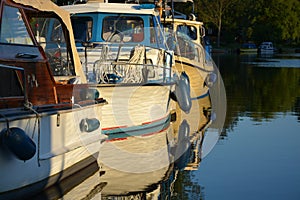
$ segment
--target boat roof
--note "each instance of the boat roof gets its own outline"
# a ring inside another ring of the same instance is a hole
[[[31,7],[38,10],[48,12],[54,12],[63,22],[68,30],[70,38],[70,43],[73,55],[75,70],[76,75],[80,76],[80,78],[84,83],[85,81],[85,76],[83,70],[82,72],[82,68],[78,53],[76,47],[75,43],[73,38],[74,38],[72,26],[69,12],[61,8],[51,1],[39,0],[11,0],[11,1],[24,6]]]
[[[85,4],[78,4],[74,5],[62,6],[61,7],[66,10],[73,14],[74,13],[87,13],[100,12],[105,13],[103,12],[122,14],[122,13],[131,14],[149,15],[153,15],[157,16],[159,14],[154,8],[154,4],[153,6],[149,4],[134,4],[114,3],[107,3],[93,2],[89,2]]]
[[[174,18],[176,19],[168,18],[167,18],[163,20],[162,19],[162,23],[164,20],[167,22],[173,22],[179,24],[184,24],[198,26],[202,26],[203,24],[203,22],[192,20],[178,19]]]

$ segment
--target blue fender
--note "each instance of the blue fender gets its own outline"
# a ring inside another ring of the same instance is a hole
[[[97,130],[100,126],[100,122],[99,120],[95,118],[90,118],[92,119],[84,118],[86,119],[82,119],[80,123],[80,128],[81,132],[91,132]]]
[[[179,106],[184,112],[188,114],[189,113],[192,106],[192,104],[190,92],[190,83],[189,78],[185,72],[182,72],[179,79],[176,83],[175,92],[176,100],[179,105]]]
[[[35,155],[36,151],[36,145],[32,139],[25,133],[25,131],[20,128],[16,127],[12,127],[14,128],[9,128],[9,130],[6,129],[2,130],[0,134],[3,142],[10,151],[19,159],[25,161],[30,159]]]

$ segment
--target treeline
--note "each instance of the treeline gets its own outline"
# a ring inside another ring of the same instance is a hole
[[[300,0],[196,0],[192,3],[189,1],[185,3],[178,3],[174,0],[175,10],[188,15],[193,12],[196,15],[197,19],[204,22],[209,34],[216,37],[216,42],[218,46],[223,43],[227,44],[236,42],[241,43],[243,42],[252,41],[258,44],[264,41],[271,41],[277,44],[286,44],[292,46],[296,46],[300,44]],[[81,1],[79,0],[53,0],[56,4],[61,5],[71,4],[75,1]],[[121,2],[125,0],[107,0],[110,2]],[[170,0],[168,4],[171,6]]]
[[[198,19],[206,24],[206,28],[213,30],[213,34],[218,37],[217,43],[227,43],[253,41],[257,43],[264,41],[272,41],[279,44],[295,45],[295,46],[300,44],[300,0],[195,0],[194,5],[186,3],[184,6],[179,4],[179,3],[175,5],[175,9],[181,12],[189,14],[185,12],[193,12],[193,6],[194,8],[194,12]]]

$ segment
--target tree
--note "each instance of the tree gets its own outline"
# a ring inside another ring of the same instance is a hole
[[[222,26],[222,21],[227,10],[236,0],[199,0],[196,4],[195,11],[199,13],[204,22],[210,22],[214,24],[217,28],[218,32],[217,39],[217,44],[218,48],[220,46],[220,42]]]
[[[273,16],[276,20],[274,21],[274,25],[277,27],[280,32],[280,39],[284,40],[288,40],[299,41],[300,37],[300,1],[298,0],[288,0],[290,1],[283,0],[279,0],[275,2],[277,6],[277,15]]]
[[[230,16],[229,22],[233,24],[238,23],[243,36],[243,40],[249,39],[253,39],[259,43],[266,40],[270,40],[276,42],[288,41],[292,41],[297,42],[300,38],[300,24],[299,20],[300,16],[300,4],[299,0],[288,0],[290,1],[282,0],[246,0],[242,2],[236,2],[235,6],[230,9],[231,13],[227,13],[226,16]],[[227,26],[230,25],[228,22]]]

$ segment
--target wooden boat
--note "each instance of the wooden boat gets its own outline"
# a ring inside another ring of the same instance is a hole
[[[203,43],[202,39],[205,34],[202,22],[196,21],[194,17],[190,20],[173,18],[166,18],[162,20],[163,25],[168,39],[167,38],[168,47],[174,50],[175,56],[174,55],[175,63],[175,69],[181,73],[185,72],[189,78],[191,95],[192,105],[191,111],[198,113],[195,117],[199,120],[201,116],[199,115],[202,111],[201,103],[201,99],[206,97],[209,93],[209,88],[213,85],[217,78],[215,69],[211,57],[209,56],[210,52],[206,52]],[[200,122],[196,131],[201,129],[201,125]]]
[[[174,90],[175,84],[174,72],[172,68],[173,53],[166,50],[162,31],[159,24],[159,13],[155,10],[153,5],[148,5],[116,3],[103,3],[94,0],[86,3],[67,6],[61,6],[72,14],[71,18],[74,29],[74,33],[77,47],[88,81],[94,83],[101,96],[107,100],[109,104],[103,108],[103,114],[102,129],[104,133],[108,135],[119,134],[123,132],[130,134],[145,128],[152,128],[158,124],[163,124],[169,119],[170,111],[170,93]]]
[[[23,198],[60,181],[67,176],[95,161],[101,144],[106,138],[101,132],[101,110],[106,101],[89,94],[94,94],[94,90],[87,84],[75,84],[71,83],[82,70],[79,59],[74,52],[75,43],[70,40],[73,36],[68,13],[63,10],[50,1],[40,0],[1,0],[0,19],[1,28],[0,39],[0,127],[0,199]],[[63,54],[61,49],[57,48],[61,54],[51,54],[56,58],[51,58],[49,53],[42,48],[54,44],[58,47],[57,42],[44,40],[44,47],[40,46],[36,39],[41,40],[47,38],[39,34],[43,24],[52,21],[57,23],[57,32],[53,36],[60,36],[60,43],[64,42],[66,46]],[[57,69],[62,69],[68,74],[59,74]],[[54,76],[55,74],[65,76]]]

